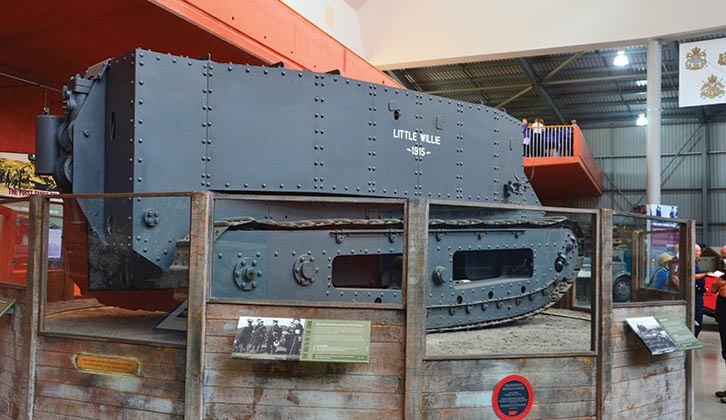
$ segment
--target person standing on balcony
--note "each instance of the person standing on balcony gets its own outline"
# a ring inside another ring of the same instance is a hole
[[[571,123],[571,128],[569,131],[569,136],[567,137],[566,152],[567,156],[574,156],[574,140],[575,132],[579,127],[576,120],[572,118]]]
[[[544,150],[543,137],[544,127],[544,123],[541,118],[537,117],[531,125],[532,140],[534,148],[534,156],[540,157],[545,155]]]
[[[523,156],[527,157],[531,156],[531,136],[529,124],[527,119],[523,117],[522,121],[523,139]]]

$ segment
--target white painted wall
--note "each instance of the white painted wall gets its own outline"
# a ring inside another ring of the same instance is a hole
[[[334,38],[361,57],[365,57],[358,16],[357,11],[343,0],[280,0],[301,15]]]
[[[382,69],[473,61],[639,44],[650,38],[673,39],[713,32],[726,31],[726,0],[505,0],[368,0],[357,9],[366,59]]]
[[[381,69],[385,69],[486,60],[642,44],[651,38],[666,40],[726,31],[726,0],[429,0],[280,0],[362,57]]]

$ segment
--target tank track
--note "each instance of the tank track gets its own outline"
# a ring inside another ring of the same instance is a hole
[[[439,258],[453,259],[453,251],[448,255],[443,255],[443,250],[434,258],[432,252],[441,236],[445,236],[443,244],[463,245],[477,243],[475,237],[479,235],[480,250],[503,235],[510,238],[516,249],[528,246],[530,240],[537,239],[539,234],[551,241],[550,248],[555,247],[555,251],[535,247],[541,256],[539,262],[531,262],[540,272],[547,271],[553,274],[540,274],[541,282],[536,275],[526,279],[518,278],[499,280],[505,290],[513,290],[512,294],[498,294],[495,299],[487,298],[483,293],[486,281],[476,284],[458,283],[451,279],[442,288],[429,278],[429,292],[441,293],[442,297],[450,293],[466,296],[463,302],[440,300],[434,293],[430,294],[427,306],[429,320],[427,326],[427,332],[450,332],[502,325],[532,317],[555,305],[568,291],[574,282],[579,265],[576,237],[581,237],[579,225],[564,217],[542,217],[526,219],[457,219],[453,220],[435,219],[430,220],[429,269],[433,268],[432,260]],[[215,241],[228,231],[314,231],[329,230],[331,234],[346,231],[392,232],[397,235],[403,234],[403,220],[394,218],[380,219],[356,219],[338,218],[291,221],[280,221],[247,217],[218,219],[214,225]],[[188,255],[188,237],[176,243],[174,271],[183,271],[184,256]],[[566,268],[561,272],[553,272],[549,264],[567,252]],[[483,316],[488,309],[486,316],[493,316],[497,319],[469,322],[465,320]],[[527,284],[527,291],[519,293],[519,284]],[[481,308],[481,312],[475,312],[473,308]],[[511,316],[499,316],[511,312]],[[494,235],[488,240],[487,235]],[[542,269],[546,264],[547,270]]]

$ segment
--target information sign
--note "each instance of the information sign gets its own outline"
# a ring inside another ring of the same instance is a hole
[[[318,320],[295,318],[275,318],[250,316],[239,318],[236,335],[233,344],[231,357],[246,359],[311,361],[318,362],[367,363],[369,360],[371,321],[330,320]]]
[[[493,393],[492,403],[495,413],[499,419],[506,420],[519,420],[524,419],[531,409],[533,404],[533,392],[532,387],[526,378],[518,375],[510,375],[501,380],[496,386]]]

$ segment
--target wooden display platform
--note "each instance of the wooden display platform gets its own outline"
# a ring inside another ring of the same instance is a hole
[[[670,314],[692,324],[692,291],[687,291],[683,301],[612,305],[612,273],[602,261],[612,261],[612,211],[600,210],[598,255],[592,318],[575,311],[549,310],[527,321],[490,329],[441,334],[426,334],[425,282],[428,278],[426,259],[428,201],[416,199],[407,203],[405,301],[401,304],[214,299],[207,296],[212,257],[205,241],[211,237],[210,193],[193,194],[188,301],[188,329],[183,341],[153,328],[166,314],[101,306],[92,300],[43,305],[45,274],[42,270],[42,198],[33,199],[28,283],[26,289],[0,286],[0,291],[18,300],[15,312],[0,318],[0,349],[3,354],[0,379],[0,419],[154,418],[159,419],[311,418],[352,420],[381,419],[471,419],[494,418],[494,391],[506,377],[522,377],[531,386],[529,418],[692,418],[690,351],[652,357],[624,321],[627,317]],[[263,317],[371,321],[370,364],[232,359],[231,354],[239,317]],[[682,278],[692,278],[692,268],[683,263]],[[693,223],[689,221],[687,242],[693,243]],[[693,249],[682,246],[682,255],[692,255]]]

